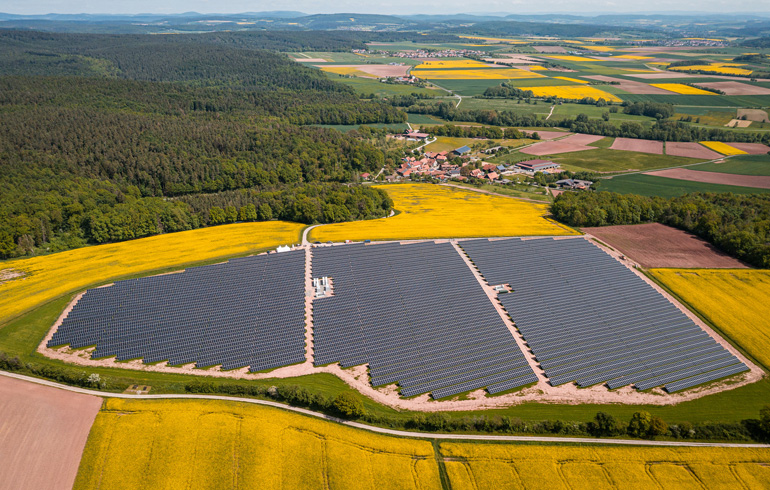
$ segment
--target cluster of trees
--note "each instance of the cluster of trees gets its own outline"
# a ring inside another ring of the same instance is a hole
[[[434,126],[424,130],[436,136],[444,136],[466,138],[503,139],[504,138],[520,138],[524,136],[518,130],[511,128],[503,130],[502,128],[491,126],[474,126],[470,127],[464,126],[446,124],[441,126]]]
[[[556,219],[572,226],[583,227],[657,222],[676,227],[697,235],[724,251],[756,267],[770,268],[770,196],[763,194],[746,195],[695,193],[669,199],[607,192],[583,192],[579,193],[564,193],[557,197],[550,208]]]
[[[689,125],[680,121],[666,120],[667,114],[674,115],[670,104],[648,103],[624,103],[623,111],[630,114],[660,116],[659,120],[649,126],[628,120],[618,125],[602,119],[590,119],[586,114],[579,114],[574,117],[553,118],[546,120],[530,113],[478,109],[474,110],[456,109],[453,103],[443,102],[436,104],[422,102],[407,108],[407,112],[411,113],[435,115],[449,121],[475,122],[483,124],[503,126],[540,127],[562,127],[574,132],[612,137],[620,137],[669,141],[714,141],[770,143],[770,133],[729,131],[717,128],[703,128]],[[618,106],[610,106],[610,112]]]

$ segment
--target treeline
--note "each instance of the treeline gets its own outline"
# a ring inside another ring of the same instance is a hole
[[[466,138],[500,139],[505,138],[513,139],[522,138],[523,136],[519,131],[513,128],[505,129],[493,126],[477,126],[467,127],[463,126],[446,124],[439,126],[432,126],[428,128],[420,128],[421,131],[428,132],[435,136],[444,136]]]
[[[657,222],[675,227],[697,235],[729,254],[758,268],[770,268],[770,196],[763,194],[746,195],[695,193],[669,199],[607,192],[583,192],[579,193],[564,193],[557,197],[551,207],[552,213],[557,220],[576,227],[589,227]]]
[[[736,423],[688,423],[668,424],[664,420],[645,411],[635,412],[627,422],[603,412],[598,412],[592,421],[585,422],[554,420],[524,421],[516,417],[479,415],[456,417],[445,412],[417,413],[409,418],[372,414],[365,411],[360,395],[347,392],[345,398],[324,396],[295,385],[278,385],[271,387],[239,383],[213,383],[205,381],[191,381],[184,386],[187,393],[222,394],[274,399],[288,404],[347,418],[357,419],[377,425],[393,428],[430,432],[477,432],[495,434],[522,434],[609,437],[626,436],[642,439],[653,439],[657,437],[695,440],[766,441],[770,435],[770,405],[760,410],[759,419],[749,419]]]
[[[618,125],[599,119],[590,119],[586,114],[579,114],[575,117],[553,118],[546,120],[530,113],[520,113],[512,111],[500,111],[488,109],[465,110],[455,108],[454,104],[445,102],[433,104],[423,102],[407,108],[407,112],[413,113],[434,115],[449,121],[466,122],[473,122],[490,125],[532,127],[561,127],[573,132],[606,136],[681,142],[708,141],[770,143],[770,133],[730,131],[717,128],[705,128],[688,125],[684,122],[661,119],[650,125],[646,125],[631,121],[625,121]],[[631,108],[641,108],[648,114],[658,114],[662,111],[668,113],[667,104],[647,103],[633,103],[624,106],[624,110],[637,111]]]

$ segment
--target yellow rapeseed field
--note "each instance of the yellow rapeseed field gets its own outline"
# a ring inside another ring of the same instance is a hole
[[[374,76],[370,74],[360,70],[356,67],[344,66],[335,66],[322,66],[321,69],[323,71],[332,73],[340,75],[344,75],[367,78],[374,78]]]
[[[431,69],[454,68],[483,68],[492,66],[492,65],[474,60],[464,59],[455,59],[451,60],[443,59],[438,59],[434,60],[426,61],[415,67],[415,69]]]
[[[548,68],[544,66],[540,65],[533,65],[529,66],[530,71],[531,70],[538,71],[543,71],[548,70]]]
[[[596,62],[596,59],[578,56],[564,55],[550,55],[549,58],[561,60],[565,61],[584,62]]]
[[[687,85],[678,83],[657,83],[655,84],[650,84],[651,86],[659,88],[673,92],[677,94],[690,95],[716,95],[715,93]]]
[[[602,52],[610,52],[615,50],[614,48],[606,46],[591,46],[587,45],[582,47],[582,48],[593,51]]]
[[[266,222],[225,225],[157,236],[123,242],[82,248],[45,256],[20,259],[0,263],[0,270],[9,269],[23,272],[26,276],[0,284],[0,325],[27,310],[65,294],[81,290],[89,286],[116,278],[208,260],[246,254],[250,252],[298,242],[303,225],[289,222],[270,221]]]
[[[540,86],[536,87],[518,87],[522,90],[529,90],[533,92],[536,97],[544,97],[555,96],[566,99],[582,99],[586,97],[591,97],[597,100],[603,97],[606,101],[619,102],[623,100],[614,95],[599,89],[589,86]]]
[[[712,141],[701,141],[700,143],[705,146],[715,151],[724,155],[737,155],[746,154],[746,152],[722,142]]]
[[[695,65],[685,66],[669,67],[668,70],[679,71],[707,71],[727,75],[751,75],[752,70],[745,69],[736,67],[744,65],[740,65],[725,63],[711,63],[706,65]]]
[[[654,269],[649,272],[658,280],[695,308],[704,316],[754,357],[766,366],[770,366],[770,270],[686,269]]]
[[[248,489],[411,489],[440,490],[441,486],[434,450],[430,442],[374,434],[274,408],[235,402],[178,400],[124,400],[108,399],[96,419],[88,439],[74,487],[78,489]]]
[[[583,80],[567,77],[557,76],[552,78],[557,79],[568,81],[584,84],[589,84],[590,82]]]
[[[418,78],[431,79],[463,79],[467,80],[478,79],[514,79],[541,78],[545,76],[525,70],[510,68],[489,68],[487,69],[413,69],[410,73]]]
[[[452,488],[501,489],[599,490],[603,489],[646,490],[653,488],[688,488],[703,489],[768,488],[770,484],[770,450],[762,448],[673,448],[651,447],[583,447],[487,444],[457,443],[441,443],[440,447]]]
[[[573,235],[578,233],[546,218],[547,206],[511,198],[492,195],[449,187],[429,184],[401,184],[395,185],[378,186],[388,192],[400,214],[390,218],[325,225],[313,229],[310,233],[311,240],[325,241],[362,240],[368,239],[376,240],[501,236],[557,235]]]

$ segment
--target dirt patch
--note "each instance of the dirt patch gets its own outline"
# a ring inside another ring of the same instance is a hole
[[[734,147],[743,151],[749,154],[755,155],[759,155],[766,154],[770,151],[770,146],[765,145],[760,143],[729,143],[730,146]]]
[[[532,46],[537,52],[542,53],[567,53],[567,51],[564,47],[560,46]]]
[[[732,127],[745,128],[750,126],[752,122],[751,120],[732,119],[724,126],[728,127]]]
[[[319,63],[326,63],[327,61],[326,59],[320,58],[296,58],[293,60],[298,62]]]
[[[770,94],[770,89],[767,88],[734,81],[728,81],[724,82],[714,82],[694,83],[694,85],[702,87],[720,90],[727,95],[766,95]]]
[[[578,145],[588,145],[604,138],[604,136],[591,135],[578,133],[567,137],[559,141],[563,142]]]
[[[0,446],[1,463],[0,467],[0,487],[12,489],[64,489],[69,490],[73,487],[82,454],[89,432],[102,403],[101,397],[73,393],[7,377],[0,376]]]
[[[651,224],[607,226],[608,227],[586,228],[582,230],[621,252],[645,268],[748,268],[745,264],[729,256],[703,240],[687,232],[660,224]]]
[[[12,269],[4,269],[0,271],[0,285],[15,279],[23,277],[25,274],[25,272]]]
[[[694,158],[698,158],[706,160],[711,160],[721,158],[722,155],[709,149],[698,143],[692,142],[667,142],[665,146],[666,155]]]
[[[682,180],[706,183],[729,185],[744,187],[770,189],[770,177],[766,176],[758,176],[742,175],[712,172],[705,172],[681,168],[649,172],[645,175],[650,175]]]
[[[663,153],[663,142],[659,141],[628,138],[622,138],[620,137],[615,139],[610,149],[616,150],[629,151],[662,155]]]
[[[766,122],[770,122],[770,118],[768,118],[768,114],[766,111],[758,109],[747,109],[737,109],[737,117],[741,119],[745,118],[747,121]]]
[[[570,143],[559,140],[557,141],[547,141],[535,144],[530,147],[519,150],[523,153],[536,156],[550,155],[563,153],[583,151],[586,150],[594,150],[597,148]]]
[[[584,77],[594,80],[608,82],[618,82],[618,84],[614,86],[631,94],[657,94],[670,95],[674,93],[642,82],[626,80],[608,76],[598,75]]]

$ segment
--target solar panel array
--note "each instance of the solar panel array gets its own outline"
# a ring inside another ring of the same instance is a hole
[[[368,363],[373,387],[398,382],[404,397],[430,392],[435,399],[485,387],[492,394],[536,382],[537,378],[507,327],[473,274],[455,248],[449,243],[422,242],[413,244],[350,245],[316,248],[313,252],[313,277],[331,276],[334,296],[314,300],[313,307],[315,365],[339,362],[344,367]]]
[[[622,264],[585,239],[472,240],[459,242],[490,285],[509,284],[514,292],[498,296],[553,385],[576,382],[581,388],[605,382],[612,389],[633,384],[639,391],[663,385],[669,393],[749,370],[746,366],[719,344],[655,289]]]
[[[233,259],[226,263],[192,268],[180,273],[120,281],[109,287],[89,290],[77,303],[50,340],[48,346],[69,345],[75,348],[97,345],[91,358],[116,356],[118,361],[142,358],[146,364],[167,360],[172,366],[196,362],[197,368],[221,365],[224,370],[249,366],[252,372],[303,362],[305,358],[304,281],[305,251],[279,253]]]

